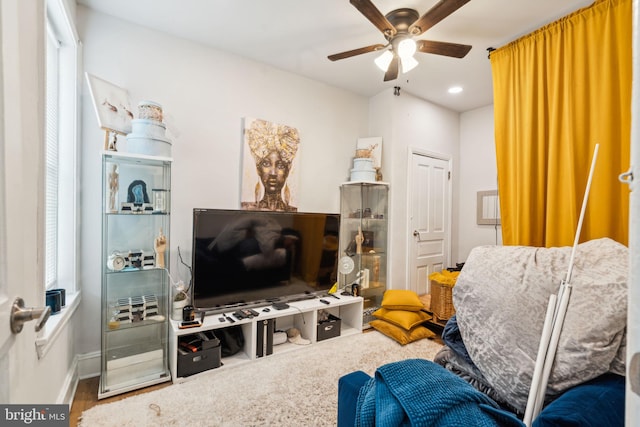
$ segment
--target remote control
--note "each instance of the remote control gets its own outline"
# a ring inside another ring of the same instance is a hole
[[[325,304],[329,305],[330,303],[329,301],[322,299],[319,300],[319,301],[324,304]]]
[[[242,309],[240,310],[235,312],[236,316],[242,318],[250,318],[254,317],[254,314],[252,312],[252,310],[246,309]]]

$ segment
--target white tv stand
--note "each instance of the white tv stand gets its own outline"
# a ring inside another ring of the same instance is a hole
[[[276,330],[286,330],[292,327],[299,329],[303,338],[310,340],[312,345],[322,344],[317,339],[318,312],[323,309],[341,319],[341,331],[338,337],[328,339],[327,341],[343,337],[362,333],[363,297],[337,295],[339,299],[329,296],[321,298],[331,303],[327,305],[320,302],[319,298],[310,299],[288,303],[290,307],[283,310],[277,310],[270,306],[255,308],[259,315],[250,319],[237,320],[232,314],[237,308],[232,308],[223,313],[228,317],[232,317],[237,322],[231,324],[227,319],[222,323],[219,319],[224,314],[213,314],[205,317],[202,327],[195,328],[179,329],[179,322],[170,320],[171,328],[169,344],[170,369],[173,382],[177,383],[192,379],[200,374],[196,374],[186,377],[177,377],[177,371],[178,337],[238,325],[242,327],[245,342],[243,350],[232,356],[223,358],[223,365],[215,370],[224,369],[257,359],[256,355],[257,345],[257,323],[267,319],[276,319]],[[273,346],[273,354],[266,357],[306,347],[306,346],[287,342]],[[266,307],[270,309],[267,313],[261,310]]]

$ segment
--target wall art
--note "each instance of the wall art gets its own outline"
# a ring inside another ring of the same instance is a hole
[[[285,211],[292,212],[297,212],[298,178],[296,157],[299,153],[300,139],[299,133],[296,128],[259,119],[251,118],[245,118],[243,136],[243,156],[241,204],[241,208],[245,210]]]
[[[124,135],[131,133],[131,121],[134,117],[131,107],[128,91],[100,78],[85,72],[91,96],[98,121],[99,127],[103,129]]]

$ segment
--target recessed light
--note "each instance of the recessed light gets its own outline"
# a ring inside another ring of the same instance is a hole
[[[454,94],[461,93],[463,90],[463,88],[459,86],[453,86],[448,89],[448,91],[450,94]]]

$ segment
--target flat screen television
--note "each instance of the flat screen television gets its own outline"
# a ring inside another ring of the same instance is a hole
[[[226,308],[249,305],[266,305],[276,301],[284,302],[311,297],[327,291],[336,283],[340,214],[202,209],[193,209],[193,256],[192,260],[193,280],[193,305],[200,311],[222,311]]]

